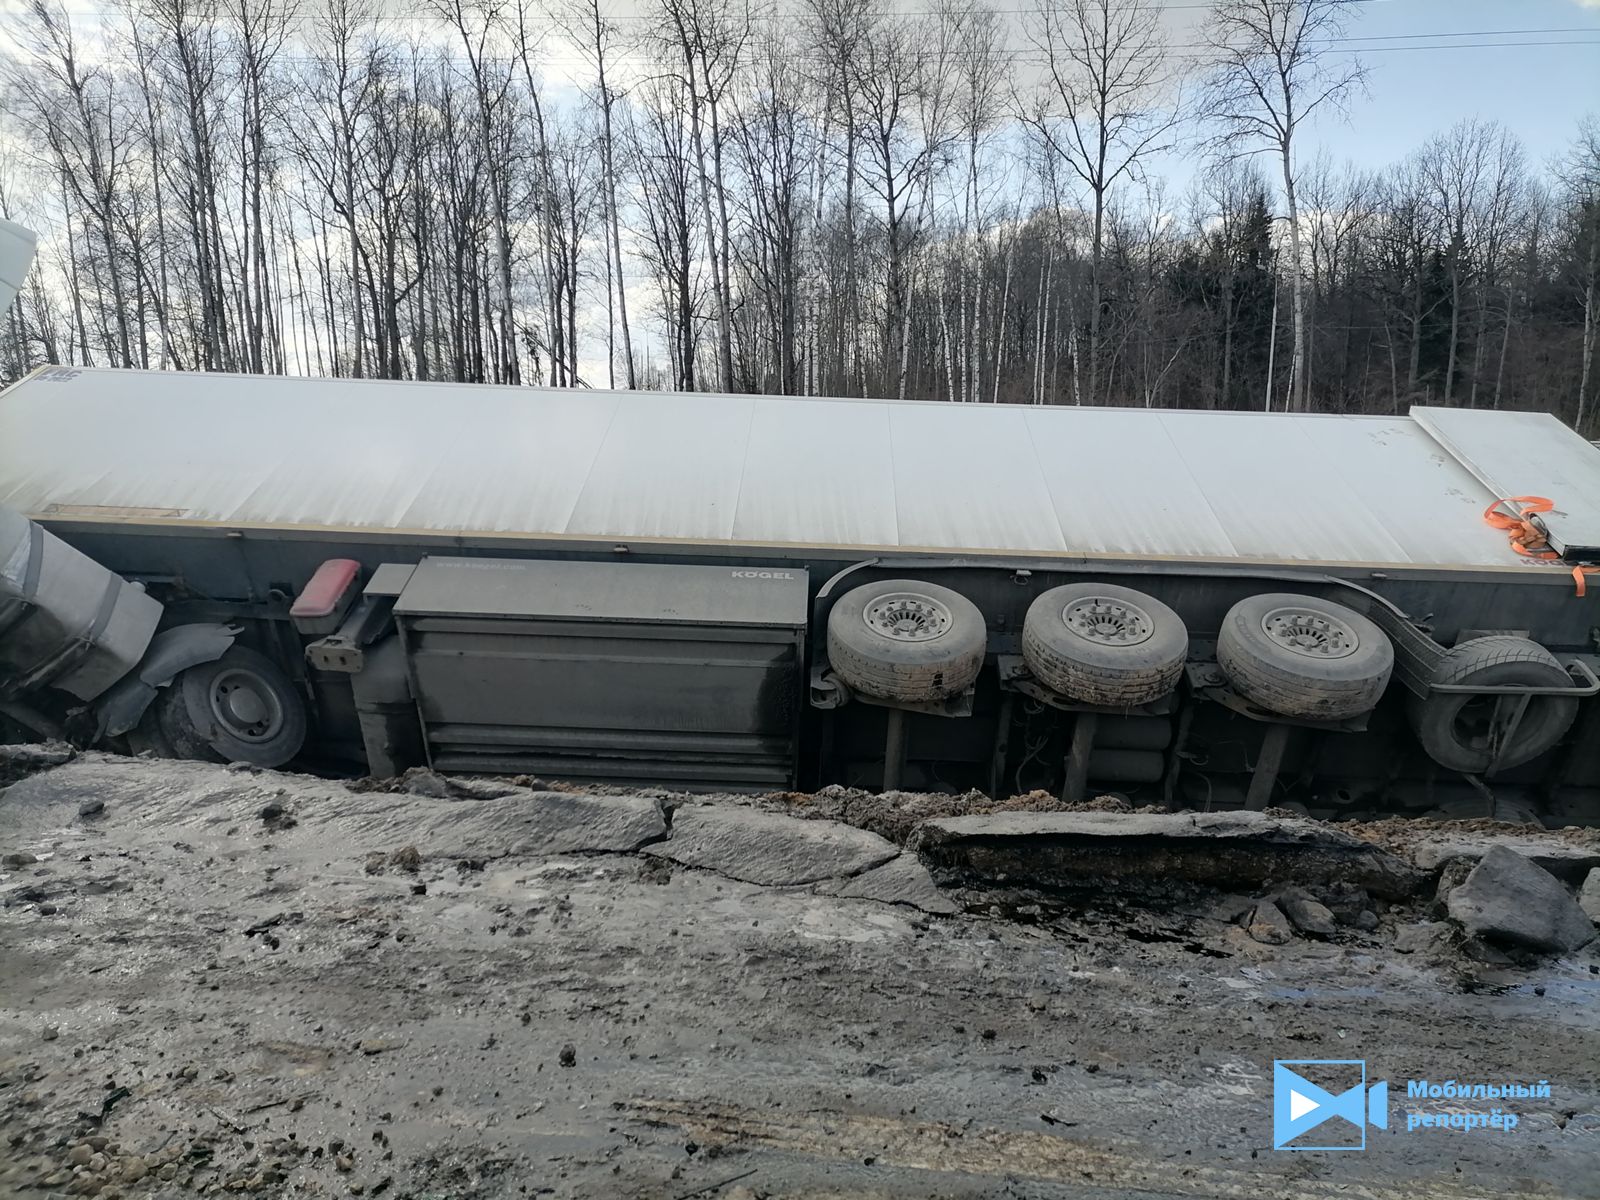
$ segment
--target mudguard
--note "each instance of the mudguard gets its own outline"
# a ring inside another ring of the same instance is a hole
[[[166,686],[181,672],[195,666],[221,659],[242,632],[238,626],[207,623],[180,625],[156,634],[135,671],[108,690],[96,705],[100,737],[118,736],[134,728],[156,697],[159,688]]]

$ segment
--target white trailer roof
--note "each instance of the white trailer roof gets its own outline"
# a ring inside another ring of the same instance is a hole
[[[1493,495],[1479,477],[1413,416],[1369,417],[991,405],[597,391],[46,368],[0,395],[0,503],[39,518],[439,534],[1049,555],[1150,556],[1179,559],[1531,569],[1480,516]],[[1516,494],[1547,493],[1562,507],[1574,470],[1600,481],[1600,452],[1554,419],[1480,412],[1474,418],[1474,459],[1493,456],[1495,421],[1522,448],[1493,479]],[[1560,476],[1542,477],[1529,437],[1559,449]]]

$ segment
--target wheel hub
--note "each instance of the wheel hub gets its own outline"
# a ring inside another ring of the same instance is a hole
[[[1147,641],[1153,636],[1155,625],[1149,614],[1139,606],[1128,601],[1090,595],[1074,601],[1063,609],[1062,618],[1068,629],[1086,640],[1097,644],[1115,646],[1132,646]]]
[[[213,716],[229,734],[243,741],[256,743],[268,741],[278,733],[284,723],[284,712],[280,702],[267,681],[246,670],[232,669],[219,673],[212,681],[209,697],[209,705]]]
[[[865,607],[863,617],[868,628],[881,635],[902,642],[930,642],[942,636],[953,626],[953,615],[947,607],[931,597],[916,593],[903,592],[886,594],[876,598]]]
[[[1295,654],[1316,659],[1339,659],[1351,655],[1359,648],[1360,640],[1354,629],[1336,617],[1314,610],[1288,607],[1273,610],[1262,618],[1262,630],[1276,643]]]

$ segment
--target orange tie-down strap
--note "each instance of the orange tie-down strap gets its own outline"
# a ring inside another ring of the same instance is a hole
[[[1549,547],[1546,532],[1530,518],[1534,514],[1553,511],[1555,505],[1551,499],[1537,496],[1521,496],[1497,500],[1484,511],[1484,520],[1493,527],[1506,531],[1513,550],[1523,556],[1544,561],[1560,561],[1561,556]],[[1586,576],[1600,572],[1600,566],[1577,565],[1572,568],[1578,598],[1585,596],[1587,591]],[[1520,512],[1509,511],[1511,505],[1519,506]]]

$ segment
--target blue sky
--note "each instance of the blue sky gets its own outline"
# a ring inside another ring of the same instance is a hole
[[[1369,47],[1446,42],[1556,42],[1560,45],[1495,46],[1465,49],[1369,49],[1360,55],[1369,69],[1368,96],[1352,102],[1348,121],[1318,121],[1311,140],[1326,145],[1336,162],[1348,158],[1363,166],[1378,167],[1402,158],[1432,134],[1468,116],[1499,120],[1523,139],[1533,163],[1540,165],[1569,145],[1580,114],[1600,111],[1600,0],[1377,0],[1359,5],[1348,31],[1352,37],[1393,39],[1360,44]],[[1487,36],[1492,30],[1592,30],[1507,36]],[[1452,38],[1437,35],[1450,32],[1476,35]]]

